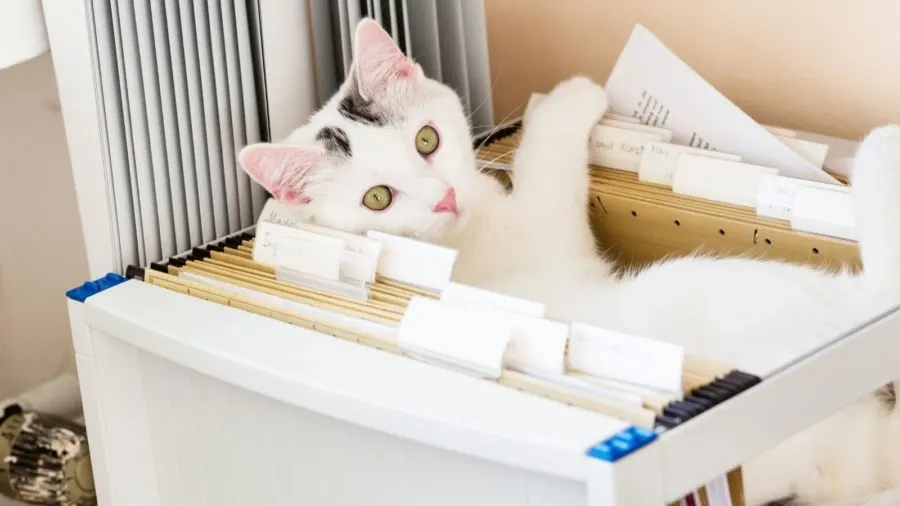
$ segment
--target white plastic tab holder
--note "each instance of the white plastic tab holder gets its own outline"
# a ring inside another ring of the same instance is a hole
[[[638,172],[642,153],[646,142],[651,141],[663,142],[663,135],[658,133],[646,132],[604,125],[598,125],[593,128],[589,142],[588,151],[589,163],[609,168],[634,172]]]
[[[275,268],[276,279],[318,290],[359,300],[367,300],[369,293],[367,284],[374,276],[378,260],[369,255],[349,250],[345,240],[289,227],[269,222],[260,222],[257,227],[253,251],[253,260]]]
[[[797,192],[801,187],[811,187],[844,193],[849,192],[849,187],[786,177],[778,175],[767,174],[761,177],[758,191],[756,207],[757,215],[770,218],[786,220],[790,220],[792,215]]]
[[[790,221],[792,229],[804,232],[824,235],[853,241],[858,240],[850,192],[812,187],[801,187],[796,192]]]
[[[354,234],[309,223],[303,221],[303,216],[297,208],[270,198],[265,205],[258,221],[257,230],[259,230],[262,223],[270,223],[300,230],[323,236],[331,237],[343,240],[347,249],[364,255],[370,258],[354,263],[349,263],[342,266],[347,276],[353,279],[364,279],[371,283],[375,281],[377,263],[380,258],[382,247],[380,242],[361,235]]]
[[[636,120],[632,121],[623,121],[616,119],[610,118],[608,114],[598,122],[601,125],[647,133],[659,134],[662,142],[670,142],[673,136],[673,131],[663,128],[645,125]]]
[[[381,243],[382,247],[382,253],[378,263],[377,272],[383,276],[398,281],[438,291],[442,290],[450,281],[454,265],[458,254],[457,250],[425,242],[375,231],[369,231],[366,236]]]
[[[509,312],[520,315],[541,318],[545,317],[545,306],[541,303],[519,298],[467,285],[451,282],[441,290],[440,301],[460,307],[483,306]]]
[[[640,181],[649,182],[671,187],[679,159],[682,154],[688,154],[729,161],[740,162],[742,157],[737,155],[710,150],[662,142],[650,141],[645,143],[639,166],[638,175]]]
[[[497,317],[510,322],[514,328],[511,340],[507,349],[504,361],[509,368],[528,374],[539,376],[546,375],[563,375],[566,370],[566,353],[569,336],[569,326],[563,323],[549,320],[505,313],[505,315],[498,314]]]
[[[568,351],[568,364],[570,369],[601,377],[649,387],[665,392],[681,394],[685,352],[682,347],[673,344],[613,331],[581,323],[572,323]]]
[[[412,297],[399,327],[397,337],[400,348],[411,355],[423,358],[428,361],[442,363],[477,376],[496,379],[502,374],[504,355],[513,332],[511,320],[494,317],[491,311],[481,311],[476,308],[461,309],[426,297]]]
[[[761,177],[766,174],[778,174],[778,169],[750,164],[687,154],[682,154],[679,158],[673,180],[673,191],[677,193],[731,204],[755,208]]]

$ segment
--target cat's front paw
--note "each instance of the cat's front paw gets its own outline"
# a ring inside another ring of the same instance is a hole
[[[877,128],[871,131],[864,139],[861,143],[858,152],[858,157],[873,157],[891,163],[900,164],[900,125],[893,124]]]
[[[585,76],[575,76],[559,83],[543,98],[528,108],[524,122],[526,128],[533,123],[548,124],[558,128],[564,125],[572,125],[580,129],[589,128],[598,122],[604,115],[608,107],[606,94],[602,87]]]

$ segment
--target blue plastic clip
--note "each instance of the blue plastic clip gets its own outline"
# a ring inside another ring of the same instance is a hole
[[[591,457],[610,462],[614,462],[648,444],[657,438],[657,433],[651,430],[640,427],[632,426],[609,438],[596,444],[587,450],[586,454]]]
[[[67,291],[66,296],[70,299],[80,302],[84,302],[89,297],[126,281],[126,278],[118,274],[113,273],[109,273],[105,276],[93,281],[86,282],[80,286]]]

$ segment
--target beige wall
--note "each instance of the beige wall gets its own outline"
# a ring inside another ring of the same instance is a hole
[[[900,0],[837,1],[809,0],[761,0],[737,2],[717,0],[486,0],[492,78],[495,84],[495,110],[498,120],[525,103],[531,91],[549,89],[555,82],[575,73],[587,74],[603,84],[636,22],[645,25],[690,65],[758,121],[855,139],[874,126],[887,122],[900,122],[900,32],[897,28],[900,17]]]
[[[0,398],[22,391],[70,366],[69,332],[64,291],[84,281],[88,272],[64,133],[50,55],[46,54],[38,58],[0,71]]]

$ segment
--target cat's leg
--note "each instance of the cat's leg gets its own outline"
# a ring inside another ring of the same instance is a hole
[[[586,77],[577,76],[559,83],[544,99],[528,112],[520,144],[515,156],[513,178],[513,196],[523,216],[531,222],[531,227],[549,235],[545,239],[559,242],[559,246],[570,246],[579,251],[594,250],[594,240],[590,229],[587,208],[589,173],[587,168],[588,142],[592,128],[604,115],[609,105],[603,88]]]
[[[886,298],[885,303],[891,305],[900,304],[900,125],[891,125],[874,129],[863,141],[857,151],[851,176],[854,219],[858,235],[858,241],[866,282],[871,285],[878,295]]]

